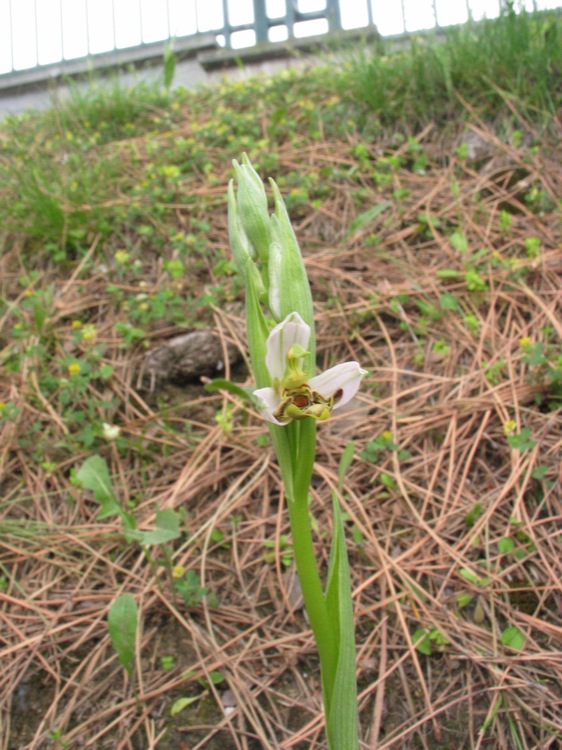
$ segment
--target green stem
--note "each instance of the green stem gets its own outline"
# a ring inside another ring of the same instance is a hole
[[[321,663],[324,684],[332,684],[337,664],[337,651],[338,645],[335,639],[318,570],[314,549],[308,501],[308,495],[315,457],[316,429],[314,420],[307,419],[287,426],[291,433],[289,441],[293,449],[292,462],[292,495],[288,492],[288,506],[292,535],[294,555],[305,604],[317,645]]]
[[[314,550],[307,495],[288,499],[288,507],[291,526],[294,555],[305,604],[318,649],[322,668],[324,682],[331,684],[335,672],[337,656],[324,595],[318,571]]]

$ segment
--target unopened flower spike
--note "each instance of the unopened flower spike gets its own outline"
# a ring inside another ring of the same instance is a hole
[[[265,363],[273,386],[257,389],[254,393],[254,398],[261,413],[268,421],[278,425],[287,425],[290,421],[311,417],[320,420],[326,420],[332,412],[350,401],[358,391],[362,378],[366,373],[357,362],[351,361],[337,365],[316,376],[308,377],[303,366],[303,359],[308,356],[307,347],[310,336],[310,328],[302,319],[298,313],[292,312],[272,330],[267,338]]]

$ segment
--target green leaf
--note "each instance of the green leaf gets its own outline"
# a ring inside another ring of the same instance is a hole
[[[509,443],[514,449],[522,451],[529,450],[535,447],[536,442],[530,438],[531,432],[530,428],[524,427],[520,433],[508,437],[507,439]]]
[[[156,517],[156,527],[153,531],[143,532],[136,532],[140,534],[139,542],[144,545],[158,545],[167,543],[175,539],[179,538],[181,534],[179,526],[180,522],[180,514],[171,508],[166,508],[157,512]]]
[[[209,680],[207,677],[202,677],[197,680],[203,687],[208,687],[209,684],[216,685],[222,683],[225,679],[224,675],[219,671],[211,671],[208,676]]]
[[[391,202],[387,201],[383,201],[373,206],[357,216],[350,224],[349,236],[350,236],[371,222],[391,206]]]
[[[231,382],[223,378],[217,378],[205,384],[204,389],[210,392],[212,392],[223,390],[243,399],[244,400],[252,402],[252,397],[255,387],[248,386],[248,387],[241,386]]]
[[[546,465],[542,464],[534,468],[531,477],[536,480],[540,480],[544,478],[544,476],[548,473],[549,467]]]
[[[487,586],[491,581],[490,577],[486,576],[480,576],[469,569],[465,568],[459,569],[459,574],[464,578],[474,585],[481,587]]]
[[[36,326],[37,330],[40,335],[43,333],[45,322],[47,318],[47,310],[44,304],[40,301],[35,301],[33,305],[33,313]]]
[[[514,549],[515,545],[514,541],[510,537],[506,537],[498,540],[498,549],[502,554],[506,554],[510,552]]]
[[[424,629],[417,629],[412,635],[412,641],[419,652],[425,655],[430,656],[432,652],[431,643],[431,639],[427,629],[423,628]]]
[[[173,80],[175,72],[176,60],[172,44],[166,44],[164,51],[164,85],[167,90],[169,90]]]
[[[441,269],[436,272],[437,278],[448,279],[455,279],[462,275],[459,271],[453,269]]]
[[[462,253],[466,252],[468,249],[468,242],[464,234],[461,230],[457,230],[451,234],[450,239],[451,245],[457,250]]]
[[[456,600],[458,608],[461,609],[467,606],[473,599],[473,595],[468,592],[462,591],[456,593]]]
[[[380,477],[381,483],[389,489],[396,489],[396,480],[390,475],[385,472],[381,472]]]
[[[520,650],[524,647],[526,639],[525,635],[517,626],[510,626],[503,631],[501,635],[501,643],[515,650]]]
[[[439,300],[442,307],[446,310],[455,311],[460,308],[460,303],[458,298],[456,295],[449,293],[444,293],[440,295]]]
[[[170,709],[170,714],[172,717],[180,713],[183,709],[192,704],[198,700],[202,697],[203,693],[194,696],[178,698],[172,705]]]
[[[336,495],[333,493],[334,536],[330,553],[330,560],[326,596],[327,610],[331,615],[334,638],[337,644],[337,662],[332,684],[323,684],[327,733],[331,750],[358,750],[358,725],[355,650],[354,620],[349,571],[342,518]]]
[[[469,512],[465,515],[465,523],[469,528],[473,526],[478,518],[483,512],[483,507],[481,503],[476,503]]]
[[[116,599],[112,604],[108,614],[108,630],[112,644],[116,651],[120,662],[127,672],[132,675],[136,645],[136,637],[138,625],[138,609],[135,599],[131,594],[125,593]]]
[[[106,461],[100,455],[94,455],[87,459],[83,464],[81,468],[77,471],[76,476],[83,488],[87,489],[93,492],[96,500],[101,503],[102,507],[98,515],[98,520],[115,515],[121,515],[122,510],[115,496],[112,485]]]
[[[353,440],[346,447],[342,453],[340,460],[338,475],[338,487],[340,494],[342,493],[344,484],[345,476],[353,460],[355,447]]]

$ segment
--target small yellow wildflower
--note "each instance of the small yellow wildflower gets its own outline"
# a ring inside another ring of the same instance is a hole
[[[7,404],[3,401],[0,401],[0,412],[1,412],[5,409],[6,405]]]
[[[79,374],[81,370],[81,367],[79,363],[75,362],[69,364],[67,369],[70,376],[74,376]]]
[[[82,340],[88,342],[94,342],[97,337],[97,332],[95,326],[91,324],[87,324],[89,325],[85,325],[82,331]]]
[[[76,319],[72,321],[72,328],[77,329],[81,328],[82,324],[82,322],[81,321]]]
[[[385,441],[389,441],[392,440],[392,434],[390,431],[386,430],[387,431],[383,431],[382,436]]]
[[[524,336],[519,339],[519,344],[522,349],[524,349],[528,348],[531,344],[531,340],[528,336]]]
[[[172,569],[172,576],[174,579],[178,579],[182,578],[185,572],[185,569],[183,565],[175,565]]]
[[[115,262],[120,265],[125,265],[129,261],[130,257],[130,253],[123,249],[121,249],[115,252],[114,258]]]
[[[517,426],[515,421],[511,419],[509,420],[508,420],[504,423],[503,428],[504,434],[508,437],[510,437],[515,434],[515,433]]]

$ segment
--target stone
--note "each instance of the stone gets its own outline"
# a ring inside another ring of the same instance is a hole
[[[219,336],[211,330],[200,330],[177,336],[147,353],[142,366],[142,373],[143,379],[150,379],[151,390],[156,383],[169,382],[180,385],[198,380],[203,377],[212,377],[225,371],[225,348]],[[234,345],[226,342],[226,354],[230,364],[234,364],[240,357],[238,350]]]

